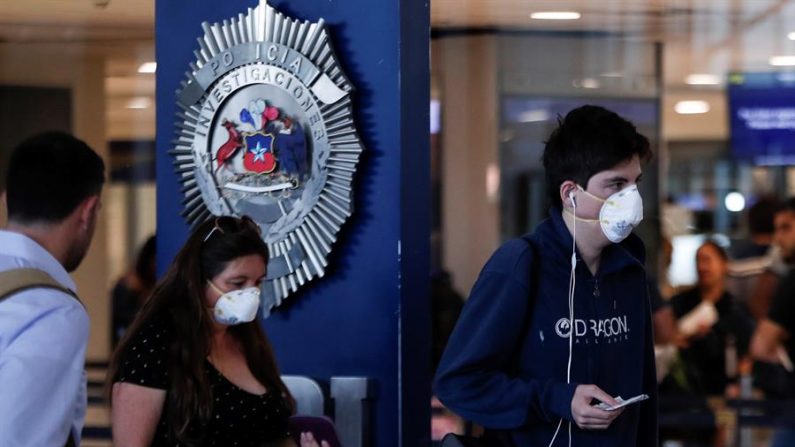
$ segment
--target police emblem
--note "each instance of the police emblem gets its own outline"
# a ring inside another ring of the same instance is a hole
[[[258,223],[271,254],[262,291],[262,312],[265,317],[288,296],[313,279],[324,275],[328,256],[341,226],[352,213],[352,180],[363,148],[352,119],[350,94],[353,88],[343,73],[331,47],[323,19],[315,23],[288,18],[261,0],[258,6],[221,23],[203,23],[193,63],[177,93],[178,117],[172,153],[176,172],[183,185],[183,216],[192,226],[216,215],[248,215]]]

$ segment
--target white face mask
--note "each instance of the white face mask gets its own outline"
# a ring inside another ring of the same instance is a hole
[[[216,321],[223,325],[233,325],[250,322],[255,319],[260,302],[260,289],[256,287],[251,287],[239,290],[235,290],[224,293],[216,286],[212,282],[208,281],[212,288],[221,294],[213,309],[213,314]]]
[[[635,184],[613,194],[606,199],[602,199],[586,191],[581,186],[577,185],[578,188],[587,195],[603,203],[600,211],[598,220],[582,219],[575,216],[578,220],[594,222],[598,221],[604,234],[610,242],[617,243],[623,241],[642,220],[643,216],[643,210],[642,199]]]

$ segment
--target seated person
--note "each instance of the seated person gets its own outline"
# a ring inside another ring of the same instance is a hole
[[[109,369],[114,444],[125,446],[155,446],[220,445],[294,447],[288,428],[288,419],[294,411],[294,400],[280,377],[271,348],[256,316],[259,305],[259,287],[266,275],[268,248],[260,237],[258,225],[247,217],[239,218],[223,216],[201,224],[189,238],[176,257],[165,277],[158,283],[115,351]],[[299,437],[302,447],[319,446],[310,434]]]

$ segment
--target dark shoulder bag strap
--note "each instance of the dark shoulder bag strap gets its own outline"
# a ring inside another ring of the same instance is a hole
[[[13,295],[28,289],[37,288],[49,288],[58,290],[68,294],[79,301],[80,301],[75,293],[62,285],[45,272],[41,270],[33,268],[21,268],[0,272],[0,302]],[[75,441],[70,430],[69,435],[64,447],[76,447]]]

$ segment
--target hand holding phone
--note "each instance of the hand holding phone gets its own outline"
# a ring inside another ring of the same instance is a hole
[[[604,402],[594,405],[597,408],[607,411],[614,411],[620,408],[648,399],[650,397],[646,394],[641,394],[625,400],[619,396],[614,399],[620,403],[612,406]]]

